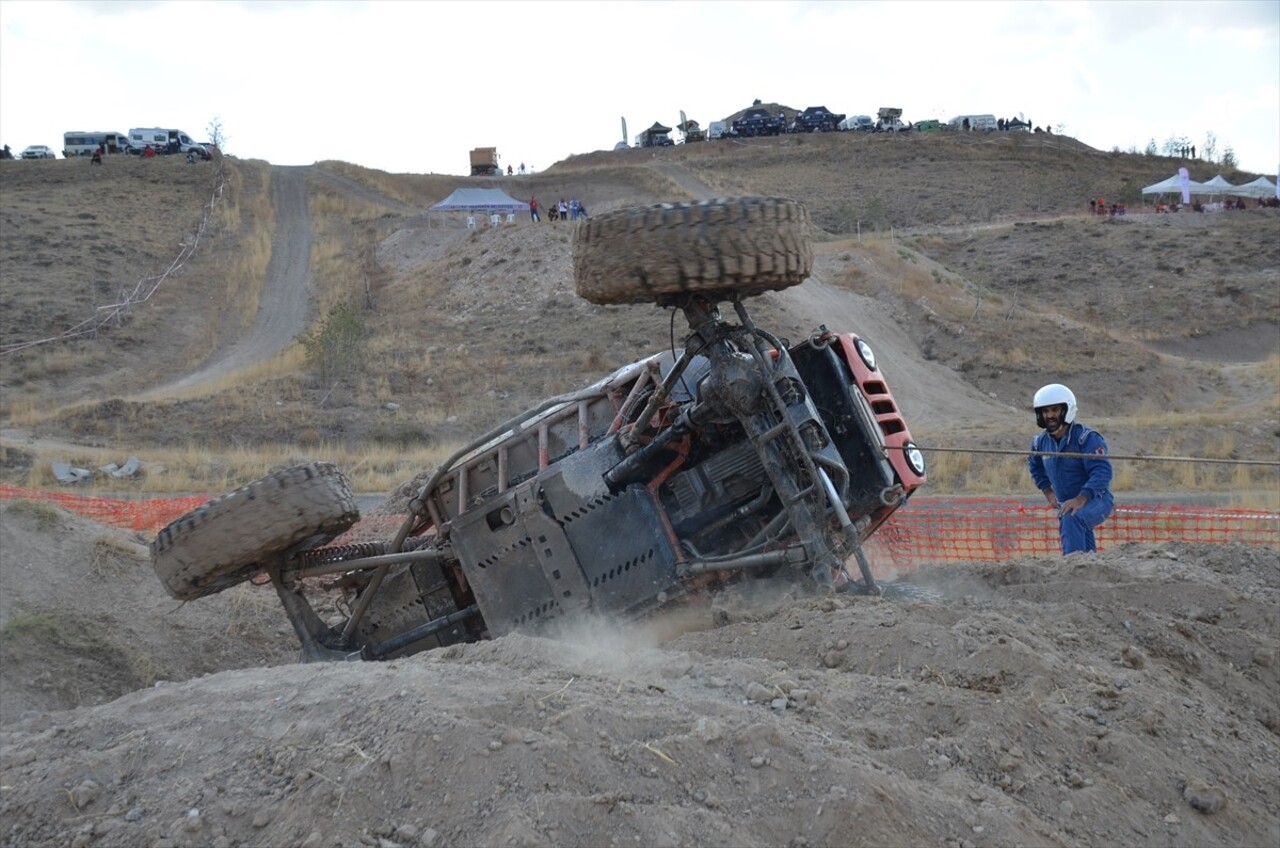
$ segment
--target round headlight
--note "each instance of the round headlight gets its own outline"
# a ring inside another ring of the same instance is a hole
[[[919,448],[913,443],[909,442],[904,448],[904,454],[913,471],[921,477],[925,474],[926,467],[923,454]]]
[[[855,340],[855,345],[860,357],[870,371],[876,371],[876,360],[874,352],[866,342],[859,338]]]

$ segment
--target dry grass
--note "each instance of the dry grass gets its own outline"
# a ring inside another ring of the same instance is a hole
[[[224,635],[230,639],[242,635],[255,627],[262,627],[265,622],[277,622],[279,614],[279,600],[274,592],[268,587],[258,586],[251,583],[243,583],[229,589],[226,594],[230,599],[230,609]]]
[[[5,508],[7,512],[17,515],[23,515],[31,517],[35,524],[36,530],[40,532],[51,532],[61,525],[62,515],[58,509],[43,501],[36,501],[24,499],[17,499],[9,502]]]
[[[148,561],[147,549],[142,545],[128,541],[116,534],[104,534],[96,539],[91,550],[89,560],[89,571],[97,578],[117,577],[127,574]]]
[[[336,302],[356,302],[375,333],[365,342],[363,369],[344,386],[319,385],[298,346],[197,392],[175,394],[145,407],[113,406],[110,382],[89,372],[106,368],[120,374],[141,361],[181,367],[239,331],[259,298],[272,235],[269,165],[231,160],[226,200],[217,208],[208,248],[160,308],[163,320],[139,325],[136,338],[46,350],[3,365],[0,414],[9,423],[101,446],[75,452],[92,468],[132,453],[167,470],[144,480],[103,483],[109,491],[216,492],[242,484],[275,466],[314,457],[332,459],[350,471],[361,491],[386,491],[437,462],[458,439],[550,393],[598,378],[644,344],[646,352],[666,342],[667,324],[660,316],[584,307],[547,281],[568,274],[568,229],[545,229],[523,242],[477,232],[409,271],[381,266],[373,257],[387,235],[419,226],[414,216],[315,176],[309,178],[312,233],[311,275],[320,315]],[[1058,226],[970,226],[1003,215],[1030,214],[1070,160],[1049,152],[998,210],[970,208],[987,190],[957,189],[962,198],[931,191],[937,212],[919,210],[921,190],[939,171],[928,157],[952,154],[965,180],[1009,164],[955,140],[921,139],[910,159],[894,159],[898,139],[830,138],[772,144],[688,145],[641,158],[626,152],[579,156],[529,177],[474,182],[503,187],[516,197],[584,197],[596,215],[620,206],[686,198],[667,164],[682,164],[720,195],[763,193],[797,197],[830,234],[863,220],[862,240],[818,233],[822,249],[849,253],[838,284],[895,305],[912,336],[981,391],[1020,395],[1041,379],[1045,347],[1070,357],[1079,346],[1107,350],[1106,358],[1065,360],[1066,374],[1090,374],[1082,396],[1116,398],[1107,431],[1170,433],[1157,452],[1225,458],[1258,455],[1239,423],[1280,416],[1280,357],[1235,371],[1231,378],[1266,388],[1251,401],[1170,410],[1181,389],[1169,376],[1210,385],[1219,377],[1213,365],[1189,367],[1132,346],[1143,331],[1144,287],[1178,274],[1141,266],[1100,275],[1090,264],[1143,255],[1174,234],[1131,227],[1091,228],[1072,218]],[[1268,469],[1116,462],[1116,491],[1223,491],[1277,488]],[[929,491],[1021,495],[1030,489],[1021,459],[934,454]],[[320,167],[417,210],[445,196],[459,180],[439,175],[392,175],[337,162]],[[1178,276],[1176,292],[1198,297],[1211,290],[1214,308],[1256,309],[1254,290],[1227,271],[1197,281]],[[1061,290],[1099,301],[1093,326],[1067,325],[1052,298]],[[1274,223],[1223,230],[1226,241],[1275,232]],[[1073,209],[1080,186],[1064,184],[1049,204]],[[45,453],[30,477],[49,486],[48,461],[72,457]],[[1102,298],[1128,294],[1129,324]],[[1186,238],[1213,248],[1215,264],[1227,255],[1206,233]],[[95,398],[89,402],[59,410],[49,397]],[[132,254],[119,261],[129,278],[144,265]],[[68,264],[89,267],[98,256],[67,254]],[[158,349],[170,327],[183,344]],[[1051,267],[1069,277],[1065,283],[1039,271]],[[1097,163],[1112,178],[1117,164]]]
[[[225,205],[231,208],[225,217],[237,224],[246,219],[253,223],[247,228],[241,228],[240,246],[236,251],[231,265],[226,272],[226,297],[238,307],[239,327],[248,327],[257,313],[270,260],[275,229],[275,217],[271,210],[270,173],[264,169],[251,171],[237,177],[242,180],[252,179],[256,183],[253,191],[240,190],[234,195],[236,201]]]
[[[1214,502],[1227,495],[1235,505],[1267,509],[1280,505],[1280,468],[1231,464],[1205,464],[1192,461],[1176,462],[1113,459],[1112,491],[1118,493],[1147,492],[1205,496]],[[925,490],[926,494],[1023,497],[1036,495],[1023,457],[975,453],[928,451],[929,481]],[[1152,456],[1178,456],[1179,442],[1171,437],[1154,447]]]
[[[87,495],[174,494],[218,494],[269,474],[273,468],[320,460],[337,463],[348,477],[354,489],[361,492],[388,492],[424,470],[433,469],[459,447],[450,443],[408,449],[392,445],[370,443],[353,449],[325,443],[315,436],[299,439],[309,445],[278,445],[212,450],[196,443],[176,448],[134,451],[142,463],[142,475],[132,479],[116,479],[99,475],[92,482],[78,485],[74,491]],[[58,459],[91,470],[122,459],[122,449],[100,448],[79,448],[70,456],[59,452]],[[38,455],[22,485],[38,489],[61,489],[52,472],[53,457]],[[39,505],[27,509],[39,511]]]

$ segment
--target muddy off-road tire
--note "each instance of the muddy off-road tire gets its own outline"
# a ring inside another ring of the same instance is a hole
[[[575,230],[573,247],[576,293],[596,304],[644,303],[686,293],[715,295],[736,293],[746,296],[795,286],[810,277],[814,254],[807,230],[809,221],[806,209],[795,201],[776,198],[748,197],[622,209],[589,219]]]
[[[160,531],[150,547],[154,570],[171,596],[186,601],[213,594],[245,581],[277,557],[325,544],[353,525],[360,516],[347,479],[331,463],[317,462],[284,469],[242,487],[180,517]]]

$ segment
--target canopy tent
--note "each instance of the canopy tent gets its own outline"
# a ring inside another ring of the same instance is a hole
[[[1157,194],[1181,194],[1183,186],[1180,175],[1176,173],[1162,181],[1143,188],[1142,195]],[[1204,194],[1209,193],[1203,184],[1193,181],[1188,181],[1188,188],[1192,194]]]
[[[1220,174],[1207,181],[1202,184],[1208,190],[1211,195],[1233,195],[1237,193],[1237,186],[1229,182]]]
[[[477,214],[514,216],[529,209],[528,202],[514,199],[501,189],[495,188],[458,188],[443,200],[428,208],[428,227],[432,213],[447,212],[461,212],[471,216]],[[469,221],[467,226],[474,226],[474,221]]]
[[[454,190],[448,197],[430,207],[431,212],[509,213],[527,211],[529,202],[514,199],[501,189],[495,188],[460,188]]]
[[[1277,185],[1263,175],[1251,182],[1235,187],[1237,195],[1259,198],[1280,197],[1280,190],[1277,189]]]

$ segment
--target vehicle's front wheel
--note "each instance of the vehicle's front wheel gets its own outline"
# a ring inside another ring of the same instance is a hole
[[[590,219],[574,233],[575,290],[581,297],[598,304],[642,303],[682,294],[749,295],[796,286],[811,275],[813,254],[807,210],[794,200],[762,197],[747,197],[622,209]]]
[[[360,516],[347,479],[331,463],[317,462],[281,470],[244,486],[182,516],[161,530],[150,546],[154,570],[171,596],[186,601],[213,594],[245,581],[275,559],[325,544],[353,525]]]

